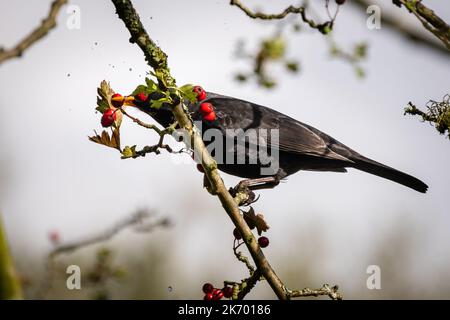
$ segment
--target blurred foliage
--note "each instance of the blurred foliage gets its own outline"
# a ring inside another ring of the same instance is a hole
[[[237,53],[237,58],[245,58],[249,60],[253,63],[253,70],[249,72],[240,72],[235,75],[235,79],[240,82],[245,82],[253,78],[261,86],[265,88],[271,88],[275,87],[277,83],[275,77],[271,76],[268,68],[270,64],[278,64],[284,66],[287,71],[293,73],[299,72],[299,62],[294,59],[290,59],[286,58],[287,42],[281,35],[276,35],[262,40],[255,54],[246,52],[243,41],[238,44]]]

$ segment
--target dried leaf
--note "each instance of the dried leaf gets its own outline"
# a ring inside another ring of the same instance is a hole
[[[97,134],[98,133],[94,131],[96,136],[92,136],[88,137],[90,141],[110,147],[118,150],[121,151],[120,146],[120,132],[118,128],[114,128],[111,135],[105,130],[102,131],[101,135]]]
[[[254,226],[255,227],[256,227],[258,235],[261,235],[262,232],[265,232],[270,228],[264,219],[264,216],[261,214],[255,214],[254,208],[250,207],[250,210],[247,212],[244,211],[244,218],[247,223],[252,230]]]

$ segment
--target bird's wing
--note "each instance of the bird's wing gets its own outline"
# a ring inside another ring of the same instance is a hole
[[[330,149],[325,140],[318,134],[300,122],[294,119],[272,109],[249,102],[233,98],[208,93],[208,98],[206,101],[211,103],[214,107],[221,130],[228,129],[242,129],[245,131],[249,129],[268,129],[266,142],[268,147],[291,153],[314,156],[348,162],[353,162]],[[269,129],[279,129],[279,142],[274,141],[273,133],[272,135]],[[224,134],[230,135],[229,131]]]

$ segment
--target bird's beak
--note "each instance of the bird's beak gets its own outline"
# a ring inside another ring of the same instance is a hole
[[[133,96],[127,96],[124,98],[123,105],[126,106],[131,106],[136,107],[136,104],[134,103],[135,99]]]

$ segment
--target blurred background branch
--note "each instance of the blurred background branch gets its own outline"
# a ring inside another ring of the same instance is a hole
[[[10,49],[5,49],[0,46],[0,64],[12,58],[21,57],[24,52],[35,43],[47,35],[50,30],[56,26],[56,19],[61,7],[67,3],[67,0],[54,0],[51,5],[51,7],[47,17],[43,19],[40,25],[27,36],[18,43],[17,45]]]
[[[382,14],[380,15],[382,26],[385,26],[396,32],[407,39],[434,51],[445,55],[450,56],[450,51],[448,46],[444,46],[438,41],[428,36],[416,28],[403,24],[399,18],[389,13],[389,11],[384,10]],[[364,11],[363,14],[366,14],[366,9],[374,3],[366,0],[353,0],[348,2]]]
[[[17,275],[12,256],[9,249],[6,233],[3,224],[2,220],[2,216],[0,214],[0,300],[13,299],[22,299],[22,290],[20,280]]]

